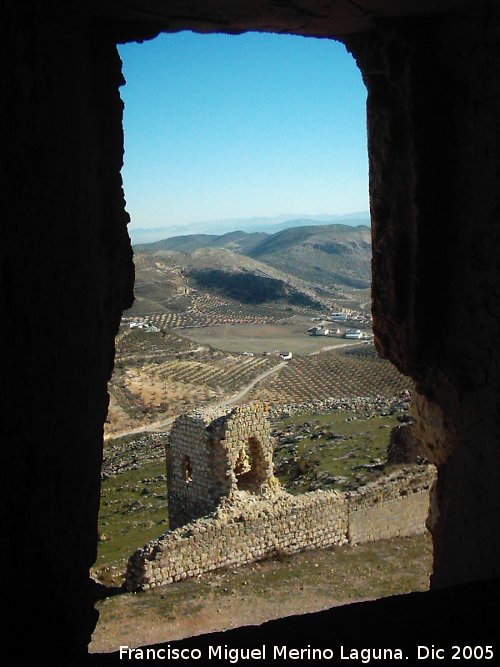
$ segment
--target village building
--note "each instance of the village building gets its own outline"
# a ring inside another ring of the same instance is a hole
[[[363,334],[361,330],[357,329],[351,328],[343,335],[347,339],[361,339],[363,338]]]

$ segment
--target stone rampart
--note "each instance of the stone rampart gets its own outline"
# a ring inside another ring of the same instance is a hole
[[[429,500],[429,490],[435,475],[432,466],[410,466],[398,469],[386,476],[353,492],[317,491],[295,496],[284,491],[272,473],[272,443],[264,406],[257,404],[237,408],[207,424],[200,416],[181,416],[174,426],[168,455],[170,516],[173,529],[139,549],[129,559],[126,577],[127,588],[132,591],[150,589],[226,566],[236,566],[279,555],[284,555],[308,549],[328,547],[424,532]],[[207,510],[202,517],[203,506]]]
[[[345,500],[340,493],[331,492],[314,492],[295,497],[283,492],[268,498],[245,498],[246,492],[242,492],[242,497],[230,503],[223,503],[214,514],[194,521],[172,531],[138,550],[130,559],[127,572],[127,586],[131,591],[152,588],[197,575],[225,566],[236,566],[275,556],[289,554],[305,549],[326,547],[345,543],[347,532],[347,514]]]
[[[353,543],[362,543],[386,538],[404,536],[423,533],[429,507],[429,495],[430,487],[435,478],[434,466],[424,465],[422,466],[409,466],[398,470],[374,482],[349,493],[347,503],[349,509],[348,542]]]

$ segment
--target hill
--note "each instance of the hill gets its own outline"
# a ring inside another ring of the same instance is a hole
[[[136,269],[136,301],[134,305],[134,313],[149,311],[158,313],[175,310],[179,313],[187,303],[185,295],[191,291],[215,293],[244,304],[259,304],[280,301],[284,304],[310,307],[317,310],[320,306],[316,292],[308,283],[276,268],[242,254],[237,253],[225,247],[204,247],[190,253],[151,248],[147,251],[136,251],[135,257]],[[188,239],[185,243],[175,242],[174,247],[187,247],[191,244]],[[160,244],[151,244],[158,248]],[[223,243],[229,242],[224,238]]]
[[[284,230],[266,238],[250,251],[249,255],[282,271],[287,271],[303,280],[328,286],[339,285],[357,288],[367,288],[370,283],[371,249],[371,235],[370,228],[364,225],[356,227],[337,225],[329,225],[298,227]]]
[[[220,235],[196,234],[172,237],[151,243],[147,244],[139,244],[134,246],[135,252],[148,252],[169,251],[187,253],[191,253],[202,248],[226,248],[235,252],[247,253],[257,247],[261,241],[267,238],[268,234],[261,232],[248,233],[241,231],[235,231]]]
[[[354,288],[368,288],[370,283],[371,241],[370,227],[364,225],[352,226],[344,224],[304,224],[273,233],[236,231],[220,235],[199,234],[173,237],[152,243],[135,246],[136,253],[151,253],[165,257],[165,253],[182,266],[188,266],[193,270],[216,268],[223,270],[237,271],[244,270],[280,279],[300,279],[303,289],[306,282],[309,288],[342,286]],[[279,276],[268,273],[273,269],[279,271]],[[308,223],[312,221],[302,220],[299,222]],[[249,264],[251,260],[258,263]]]
[[[244,230],[248,233],[255,232],[264,232],[271,234],[286,229],[299,226],[320,225],[339,223],[354,226],[370,224],[370,215],[368,211],[362,211],[345,214],[305,214],[295,215],[289,214],[270,217],[235,218],[191,223],[187,224],[178,224],[173,226],[152,228],[134,228],[132,224],[129,229],[133,245],[150,243],[171,237],[206,234],[217,235],[223,235],[236,229]]]

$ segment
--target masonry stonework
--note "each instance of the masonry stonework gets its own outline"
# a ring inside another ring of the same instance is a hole
[[[10,646],[21,645],[24,654],[72,657],[85,654],[97,616],[87,595],[89,569],[96,557],[102,434],[107,406],[106,384],[112,370],[114,338],[121,313],[132,301],[133,269],[120,172],[123,152],[119,87],[123,82],[115,42],[143,40],[163,31],[196,30],[201,32],[259,30],[340,38],[356,56],[368,89],[368,137],[373,245],[373,307],[375,339],[381,353],[418,382],[417,436],[426,442],[427,456],[439,469],[433,500],[434,588],[475,580],[478,591],[492,588],[477,581],[500,575],[500,446],[500,332],[498,279],[500,235],[496,232],[499,211],[500,5],[493,0],[417,0],[397,3],[390,0],[342,2],[246,0],[238,4],[220,0],[82,2],[4,0],[1,11],[3,96],[0,101],[4,192],[0,282],[2,356],[1,369],[3,519],[3,607],[9,610],[4,632]],[[331,611],[332,627],[357,612],[353,626],[358,637],[361,613],[370,614],[370,627],[386,631],[388,617],[361,611]],[[435,593],[424,596],[425,612],[405,627],[416,628],[414,639],[422,640],[422,622],[440,618]],[[455,639],[470,621],[467,605],[454,604],[446,610]],[[411,596],[398,607],[407,614],[417,604]],[[301,630],[320,621],[300,620]],[[484,626],[490,606],[483,607]],[[474,598],[474,613],[482,611]]]
[[[235,566],[279,555],[289,554],[307,549],[328,547],[424,532],[429,500],[429,489],[434,478],[434,467],[418,466],[396,470],[386,477],[353,492],[319,491],[293,496],[285,491],[274,476],[272,458],[273,446],[266,406],[261,403],[237,407],[227,414],[210,421],[195,415],[181,415],[173,425],[167,455],[170,531],[136,551],[129,560],[126,578],[127,589],[133,591],[150,589],[201,574],[225,566]]]
[[[171,431],[167,463],[167,479],[170,527],[175,528],[215,510],[220,499],[226,496],[233,498],[237,491],[248,491],[262,496],[271,492],[279,485],[273,473],[273,446],[266,406],[261,404],[235,408],[231,413],[208,422],[202,417],[194,415],[182,415],[175,421]]]

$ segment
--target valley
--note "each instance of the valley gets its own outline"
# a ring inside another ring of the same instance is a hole
[[[116,342],[115,370],[109,386],[110,406],[105,432],[106,438],[143,427],[193,408],[222,403],[280,364],[287,356],[287,367],[267,376],[246,398],[252,399],[263,390],[262,398],[278,405],[289,397],[296,402],[317,397],[355,395],[364,383],[369,394],[376,392],[380,374],[389,376],[399,391],[406,386],[386,361],[360,363],[343,353],[350,345],[369,344],[371,329],[368,309],[370,250],[368,226],[312,225],[282,230],[274,234],[235,232],[219,236],[203,234],[172,238],[135,247],[136,300],[131,310],[125,313]],[[319,268],[326,262],[340,282],[323,278]],[[346,311],[344,322],[328,322],[329,312]],[[344,333],[354,327],[364,339],[346,341]],[[354,377],[349,378],[352,363],[357,370]],[[311,335],[314,327],[326,335]],[[365,384],[363,375],[365,367],[370,369]]]
[[[274,472],[285,489],[295,495],[320,489],[346,491],[364,485],[395,468],[386,461],[391,429],[409,420],[410,381],[378,355],[373,345],[369,307],[370,259],[369,228],[338,225],[313,225],[270,234],[265,233],[185,236],[135,247],[136,302],[123,316],[116,342],[115,370],[108,386],[110,402],[106,424],[99,530],[99,551],[93,574],[106,586],[121,587],[127,559],[136,548],[168,530],[165,452],[170,427],[177,415],[194,410],[207,412],[241,403],[266,401],[275,439]],[[369,552],[377,569],[397,543],[390,542]],[[425,571],[429,562],[429,545],[416,538],[413,548]],[[112,597],[106,603],[106,619],[125,604]],[[389,579],[380,594],[405,590]],[[97,643],[103,648],[106,644],[98,625]],[[268,566],[280,578],[280,562]],[[423,588],[425,577],[412,585]],[[213,627],[207,617],[202,628]]]

